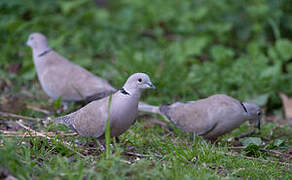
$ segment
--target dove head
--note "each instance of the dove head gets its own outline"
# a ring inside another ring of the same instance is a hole
[[[140,92],[144,89],[146,89],[150,88],[155,89],[155,86],[152,84],[148,75],[144,73],[136,73],[132,75],[131,75],[126,82],[123,88],[128,92],[131,94],[132,93]]]
[[[45,50],[49,49],[49,46],[46,38],[43,34],[39,33],[33,33],[31,34],[30,34],[26,43],[25,44],[29,46],[34,50],[42,51]]]
[[[260,107],[254,104],[243,103],[246,108],[247,111],[250,117],[249,119],[250,123],[255,125],[259,130],[260,128],[261,123],[260,123],[262,116],[263,113]]]

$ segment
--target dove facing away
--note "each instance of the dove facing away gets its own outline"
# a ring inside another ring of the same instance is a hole
[[[259,129],[262,112],[259,106],[253,104],[243,103],[229,96],[222,94],[217,95],[213,95],[207,98],[194,101],[190,101],[186,103],[182,103],[178,102],[170,105],[163,105],[159,107],[146,105],[141,105],[140,109],[143,111],[157,113],[167,117],[166,118],[176,126],[181,129],[188,132],[192,132],[198,135],[202,136],[207,139],[214,139],[231,131],[238,127],[243,123],[248,120],[252,123],[256,124]]]
[[[43,34],[39,33],[32,33],[27,40],[26,44],[32,48],[33,55],[33,59],[37,73],[38,78],[40,82],[42,88],[48,96],[53,99],[57,99],[61,97],[63,102],[77,101],[81,101],[89,99],[99,99],[109,95],[112,91],[113,92],[117,91],[107,81],[101,78],[96,76],[80,66],[74,64],[53,50],[50,47],[46,38]]]
[[[128,78],[122,89],[121,89],[112,95],[111,106],[109,116],[110,132],[112,137],[116,137],[120,135],[129,128],[136,118],[139,100],[143,89],[151,88],[155,89],[155,86],[151,83],[150,79],[147,74],[141,73],[135,73]],[[54,119],[53,122],[59,123],[63,123],[70,128],[82,136],[100,138],[104,138],[103,134],[104,135],[106,127],[106,123],[108,115],[108,110],[109,96],[99,100],[93,101],[77,111],[65,116]]]

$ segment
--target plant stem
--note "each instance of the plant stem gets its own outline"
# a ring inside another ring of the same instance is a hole
[[[109,97],[108,110],[108,115],[106,123],[106,130],[105,134],[106,144],[106,159],[109,159],[111,153],[110,144],[110,122],[109,124],[110,118],[110,112],[112,100],[112,92]]]

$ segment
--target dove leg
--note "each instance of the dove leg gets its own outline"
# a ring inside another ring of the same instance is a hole
[[[99,141],[101,140],[96,139],[96,141],[101,150],[101,151],[105,151],[105,146]]]
[[[56,114],[60,114],[60,113],[65,111],[68,110],[68,102],[64,102],[62,101],[63,108],[62,106],[62,108],[58,108],[56,112],[58,113]]]
[[[120,143],[120,139],[118,137],[114,137],[115,139],[116,144],[117,143]]]
[[[62,102],[63,106],[63,110],[65,111],[68,110],[68,102]]]
[[[208,139],[211,144],[213,144],[217,142],[217,138],[212,138]]]

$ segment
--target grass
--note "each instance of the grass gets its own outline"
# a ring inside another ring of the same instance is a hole
[[[291,165],[292,127],[284,122],[282,103],[277,93],[282,92],[292,97],[291,77],[292,73],[291,58],[292,37],[291,0],[237,1],[223,0],[219,2],[211,0],[200,1],[194,0],[179,1],[147,0],[108,1],[104,4],[90,0],[76,0],[42,1],[34,0],[27,2],[16,0],[1,0],[0,5],[0,39],[1,43],[0,54],[0,109],[20,115],[38,118],[56,117],[79,109],[82,105],[71,103],[67,112],[58,115],[56,112],[60,105],[60,99],[54,103],[43,93],[37,80],[30,49],[22,46],[31,32],[43,32],[48,38],[49,44],[62,55],[108,81],[116,88],[120,88],[129,75],[136,72],[147,72],[158,91],[144,91],[142,101],[156,105],[178,101],[196,100],[217,93],[224,93],[244,101],[251,101],[261,106],[265,112],[264,122],[260,133],[252,135],[262,140],[261,145],[235,150],[229,148],[243,146],[235,137],[248,131],[248,126],[244,124],[229,134],[219,138],[217,144],[212,144],[190,134],[182,132],[171,124],[167,124],[168,128],[152,122],[153,118],[161,118],[154,115],[140,114],[135,124],[120,137],[120,143],[112,143],[110,154],[99,150],[94,140],[75,136],[62,136],[61,132],[68,132],[67,127],[51,124],[46,125],[30,120],[23,120],[23,124],[39,132],[58,132],[56,136],[50,138],[18,135],[8,136],[2,131],[25,132],[15,122],[16,118],[0,116],[0,179],[10,174],[20,179],[206,179],[292,179],[292,169]],[[47,110],[49,114],[26,108],[26,104]],[[271,153],[272,149],[280,154]]]
[[[107,114],[108,114],[106,122],[105,138],[106,144],[106,158],[108,159],[110,157],[111,153],[111,149],[110,145],[111,141],[110,132],[110,113],[111,109],[112,97],[112,93],[110,93],[108,105],[108,110]]]
[[[238,141],[228,139],[242,133],[247,131],[247,125],[242,126],[231,134],[220,138],[217,144],[212,144],[198,137],[193,138],[190,134],[181,132],[174,127],[174,131],[170,131],[154,123],[150,123],[148,118],[139,117],[135,124],[125,133],[120,137],[121,143],[115,143],[112,147],[112,153],[109,157],[106,152],[101,152],[96,145],[94,140],[80,137],[66,137],[56,136],[51,139],[36,137],[7,137],[4,135],[0,135],[0,161],[3,167],[7,167],[13,175],[20,179],[126,179],[183,179],[193,179],[194,177],[202,179],[240,178],[267,179],[291,179],[291,160],[285,159],[285,157],[259,151],[257,156],[251,155],[244,150],[229,150],[228,147],[235,146]],[[280,147],[273,147],[273,149],[284,153],[288,146],[291,146],[291,127],[286,125],[276,130],[274,124],[269,123],[263,126],[262,131],[255,136],[263,138],[268,137],[272,129],[275,133],[271,140],[263,140],[267,144],[273,144],[274,139],[281,139],[285,141]],[[44,126],[34,123],[25,122],[39,131],[68,131],[64,126],[51,124],[48,126]],[[63,144],[65,141],[70,143],[71,148],[76,150],[73,151]],[[79,145],[74,148],[74,143],[77,138]]]

